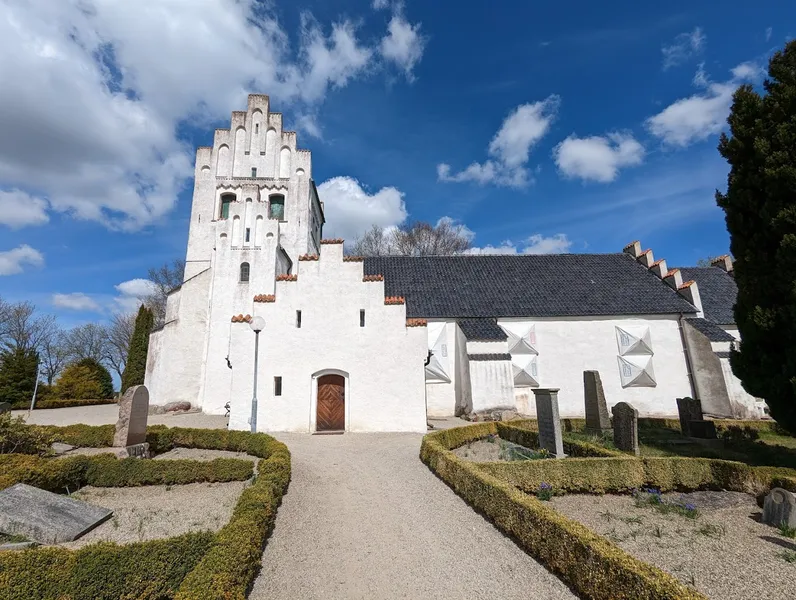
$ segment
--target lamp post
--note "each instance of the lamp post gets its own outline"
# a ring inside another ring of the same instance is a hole
[[[258,408],[257,393],[258,359],[259,333],[265,328],[265,321],[262,317],[256,316],[251,320],[250,325],[255,334],[254,370],[253,385],[253,392],[250,421],[249,419],[251,433],[255,433],[257,429],[257,412]]]

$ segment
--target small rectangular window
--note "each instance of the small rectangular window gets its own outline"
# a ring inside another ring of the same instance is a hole
[[[301,310],[297,310],[296,313],[296,326],[297,328],[301,328],[302,317]]]
[[[255,124],[255,133],[258,133],[259,131],[259,124]]]
[[[274,396],[281,396],[282,394],[282,378],[281,376],[277,376],[275,377],[274,378]]]
[[[251,176],[252,178],[256,178],[257,176],[257,170],[256,168],[252,168],[251,171]]]
[[[360,310],[360,327],[365,327],[365,310]]]
[[[250,240],[250,228],[246,228],[245,233],[245,242],[249,242]]]

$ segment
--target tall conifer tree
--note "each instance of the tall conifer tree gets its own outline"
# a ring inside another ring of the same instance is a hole
[[[722,135],[718,150],[731,166],[726,194],[716,193],[717,203],[725,212],[731,251],[736,260],[734,270],[738,288],[735,318],[742,340],[740,349],[731,353],[731,367],[749,393],[766,400],[775,419],[788,430],[796,433],[796,40],[771,57],[762,96],[748,84],[736,90],[729,120],[730,136]]]
[[[152,310],[142,305],[139,309],[132,338],[130,343],[130,347],[121,382],[121,390],[123,394],[129,387],[143,384],[145,376],[149,339],[154,323],[154,316]]]

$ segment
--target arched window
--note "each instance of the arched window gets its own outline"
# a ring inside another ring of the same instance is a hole
[[[250,266],[248,262],[242,262],[240,268],[240,282],[249,282],[250,274]]]
[[[269,197],[269,218],[272,219],[284,220],[284,212],[285,200],[283,195],[274,195]]]
[[[229,214],[230,206],[236,200],[236,196],[233,194],[225,194],[221,196],[220,218],[225,219],[229,218]]]

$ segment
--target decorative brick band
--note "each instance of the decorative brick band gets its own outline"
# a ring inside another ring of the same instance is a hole
[[[689,280],[691,281],[684,282],[678,289],[678,290],[682,290],[691,287],[694,283],[695,285],[695,280]]]
[[[289,282],[293,282],[297,281],[298,277],[297,275],[293,274],[281,274],[276,277],[276,281],[278,282],[283,281]]]
[[[377,282],[384,281],[384,279],[383,275],[378,274],[380,275],[365,275],[363,278],[363,282]]]
[[[623,249],[624,250],[625,250],[633,246],[635,244],[640,242],[637,240],[626,245]]]
[[[360,256],[344,256],[343,258],[343,262],[364,262],[365,258],[366,257]]]
[[[650,265],[650,269],[660,264],[666,260],[662,258],[657,260]]]
[[[395,296],[391,296],[389,297],[385,297],[385,305],[401,305],[405,304],[405,300],[404,297]]]
[[[680,270],[675,268],[676,269],[671,269],[663,276],[666,277],[670,277],[675,275]]]
[[[333,239],[323,239],[319,242],[323,245],[330,244],[342,244],[344,243],[344,239],[340,238],[335,238]]]
[[[406,327],[423,327],[427,326],[427,319],[412,318],[406,320]]]
[[[240,315],[233,316],[231,320],[232,323],[249,323],[253,320],[250,314],[245,315],[239,314]]]
[[[255,296],[253,301],[256,303],[271,303],[275,302],[276,297],[272,294],[269,295],[263,294]]]
[[[305,254],[300,256],[298,260],[301,261],[318,261],[319,259],[319,255],[315,254]]]

